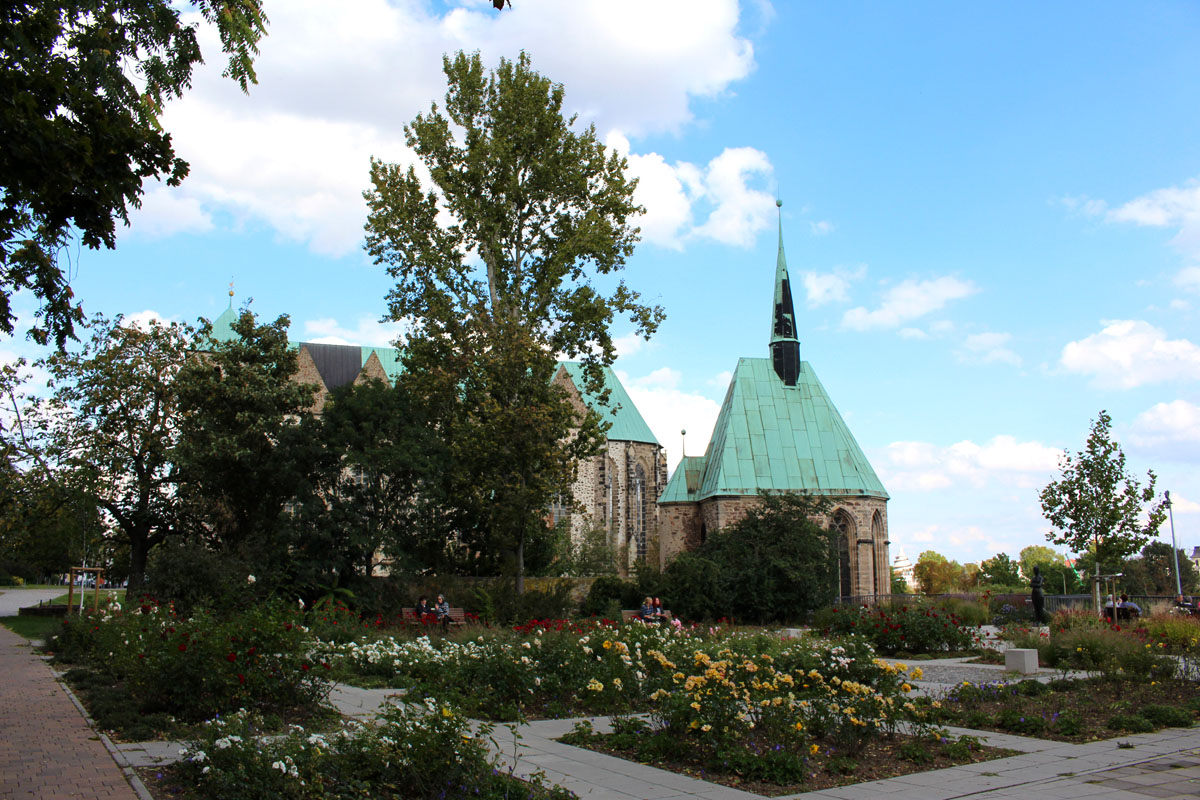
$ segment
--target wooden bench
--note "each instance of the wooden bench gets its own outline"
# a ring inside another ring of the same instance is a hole
[[[635,619],[642,619],[640,609],[636,609],[628,610],[624,609],[621,610],[622,622],[627,623]],[[668,621],[673,618],[669,610],[664,609],[664,613],[667,618],[663,621]]]
[[[416,613],[415,607],[404,607],[401,612],[402,620],[405,624],[425,624],[434,625],[439,624],[436,620],[436,615],[426,615],[429,617],[433,617],[434,621],[426,623]],[[451,625],[463,625],[466,621],[466,613],[464,609],[460,607],[451,607],[448,614]]]

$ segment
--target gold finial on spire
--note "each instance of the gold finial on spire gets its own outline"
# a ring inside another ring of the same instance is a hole
[[[229,302],[229,307],[232,308],[232,300],[234,296],[234,282],[231,280],[229,284],[229,289],[228,294],[230,299]]]

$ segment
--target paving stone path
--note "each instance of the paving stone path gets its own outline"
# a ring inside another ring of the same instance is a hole
[[[106,798],[136,800],[138,796],[98,735],[87,724],[83,716],[46,664],[32,649],[24,638],[0,626],[0,798],[38,798],[42,800],[76,800],[80,798]]]

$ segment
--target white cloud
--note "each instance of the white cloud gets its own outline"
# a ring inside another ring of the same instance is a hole
[[[1178,495],[1171,496],[1172,511],[1175,515],[1184,514],[1195,514],[1200,513],[1200,504],[1191,500]]]
[[[167,325],[171,321],[156,311],[151,309],[147,309],[142,311],[131,314],[125,315],[122,321],[123,325],[144,330],[148,328],[151,321],[156,322],[160,325]]]
[[[1128,389],[1142,385],[1172,380],[1200,380],[1200,347],[1186,339],[1168,340],[1164,331],[1142,320],[1106,320],[1102,330],[1081,340],[1068,343],[1063,349],[1059,364],[1067,371],[1090,375],[1098,386]]]
[[[1181,398],[1169,403],[1160,402],[1138,415],[1130,427],[1129,442],[1133,447],[1166,458],[1185,461],[1200,461],[1200,407]]]
[[[627,157],[630,175],[639,180],[634,198],[647,212],[637,219],[644,241],[680,251],[690,239],[705,238],[736,246],[751,246],[756,234],[769,226],[775,215],[775,202],[771,193],[755,186],[770,178],[774,169],[765,154],[750,147],[727,148],[702,167],[688,162],[669,163],[658,153],[638,154],[631,152],[628,137],[616,129],[606,136],[606,145]],[[704,221],[697,224],[697,218],[706,214]]]
[[[907,327],[900,329],[896,334],[902,338],[921,340],[929,338],[928,334],[919,328]]]
[[[1010,333],[992,332],[969,335],[955,354],[960,362],[968,364],[981,364],[1004,363],[1019,367],[1022,363],[1020,356],[1006,346],[1012,337]]]
[[[1177,287],[1190,291],[1200,292],[1200,266],[1190,266],[1184,268],[1174,276],[1174,282]]]
[[[1200,180],[1193,179],[1181,187],[1169,187],[1152,191],[1108,212],[1107,219],[1112,222],[1128,222],[1141,226],[1178,228],[1178,232],[1171,242],[1179,251],[1190,257],[1200,258]]]
[[[1012,436],[999,435],[982,445],[966,439],[947,447],[919,441],[899,441],[888,445],[878,463],[884,482],[891,492],[902,491],[922,492],[942,489],[961,483],[982,487],[999,483],[1025,488],[1041,485],[1045,478],[1056,470],[1061,451],[1035,441],[1019,442]]]
[[[818,236],[826,235],[832,232],[836,228],[831,222],[822,220],[820,221],[810,222],[810,230],[813,235]]]
[[[1085,216],[1099,216],[1107,210],[1106,201],[1090,198],[1086,195],[1074,196],[1069,196],[1058,197],[1058,202],[1074,214]]]
[[[678,371],[665,367],[633,379],[626,373],[618,371],[618,376],[641,414],[667,453],[669,470],[673,472],[681,457],[681,430],[687,430],[686,436],[688,455],[702,455],[711,435],[720,407],[718,403],[704,395],[686,392],[678,388],[682,376]]]
[[[960,280],[950,275],[933,279],[920,281],[909,279],[885,292],[881,305],[876,310],[869,310],[864,307],[856,307],[845,312],[842,322],[844,328],[861,331],[884,328],[893,328],[942,308],[951,301],[967,297],[979,291],[973,282]]]
[[[732,379],[733,375],[732,371],[726,370],[718,373],[707,381],[707,384],[721,390],[723,392],[727,390]]]
[[[613,343],[616,350],[617,358],[626,356],[630,356],[641,351],[647,344],[646,340],[635,332],[631,332],[627,334],[613,337]]]
[[[255,65],[260,81],[246,97],[220,73],[225,64],[212,26],[200,25],[200,35],[209,63],[197,71],[193,90],[167,108],[163,124],[172,132],[179,154],[192,163],[191,175],[179,189],[148,195],[145,209],[135,215],[135,234],[156,235],[211,229],[218,211],[238,222],[264,222],[286,237],[323,254],[343,255],[359,247],[365,212],[361,192],[367,187],[369,156],[407,163],[402,126],[443,96],[442,53],[479,50],[488,66],[526,50],[537,70],[568,87],[564,109],[603,130],[621,130],[633,135],[678,131],[693,120],[693,100],[720,96],[754,69],[753,44],[739,33],[738,0],[658,0],[652,4],[633,0],[525,0],[497,13],[486,2],[457,7],[438,15],[418,0],[364,0],[339,6],[336,15],[318,0],[290,0],[271,10],[271,27]],[[713,236],[742,237],[755,218],[736,213],[747,199],[717,196],[717,213],[709,229]],[[678,208],[660,211],[650,202],[648,208],[669,218]],[[648,238],[660,234],[647,224]]]
[[[807,296],[807,305],[811,308],[831,302],[840,302],[844,303],[849,301],[849,290],[852,283],[863,278],[867,270],[865,265],[859,265],[855,268],[837,267],[830,273],[804,272],[801,277]]]
[[[305,341],[322,344],[356,345],[360,346],[393,347],[395,342],[405,335],[406,327],[403,323],[389,322],[379,322],[377,318],[371,315],[363,315],[358,318],[356,328],[348,328],[341,326],[335,318],[321,318],[304,322]]]

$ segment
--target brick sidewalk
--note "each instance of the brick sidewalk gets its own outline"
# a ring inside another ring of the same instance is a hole
[[[27,640],[0,626],[0,798],[39,798],[43,800],[74,800],[78,798],[118,798],[122,800],[137,800],[137,795],[112,757],[45,664],[28,645]]]

